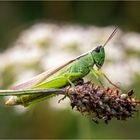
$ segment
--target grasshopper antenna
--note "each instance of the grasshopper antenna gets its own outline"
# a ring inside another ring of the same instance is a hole
[[[118,27],[116,27],[107,40],[102,47],[105,47],[107,43],[111,40],[116,33],[118,29]]]

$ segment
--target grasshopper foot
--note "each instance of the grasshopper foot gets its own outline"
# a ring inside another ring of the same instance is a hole
[[[75,87],[76,86],[79,85],[83,85],[84,81],[84,79],[80,78],[80,79],[74,82]]]
[[[65,94],[63,98],[62,96],[61,100],[60,98],[58,102],[59,103],[67,97]]]

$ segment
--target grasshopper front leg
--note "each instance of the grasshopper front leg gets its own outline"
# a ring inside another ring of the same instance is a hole
[[[104,89],[104,85],[100,79],[99,75],[96,75],[98,74],[94,71],[96,70],[91,68],[90,70],[96,79]]]
[[[93,69],[93,70],[96,74],[96,75],[104,77],[110,84],[117,88],[121,90],[121,88],[119,87],[110,80],[106,75],[106,74],[103,73],[97,70]]]

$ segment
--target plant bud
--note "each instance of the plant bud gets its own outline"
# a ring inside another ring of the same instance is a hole
[[[122,91],[114,89],[108,88],[103,90],[101,87],[97,86],[90,82],[88,82],[80,85],[76,85],[74,90],[75,92],[75,94],[71,94],[71,90],[69,89],[67,94],[71,102],[72,108],[76,108],[77,110],[83,114],[87,115],[96,123],[98,123],[98,120],[104,120],[106,124],[107,122],[113,118],[115,118],[118,120],[125,120],[128,118],[133,116],[137,106],[140,102],[139,100],[134,100],[136,99],[132,97],[133,93],[133,90],[130,91],[126,94],[122,93]]]
[[[127,98],[127,94],[121,94],[120,98],[122,99],[126,99]]]

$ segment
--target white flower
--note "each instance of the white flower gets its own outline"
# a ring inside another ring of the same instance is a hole
[[[139,33],[131,32],[129,33],[127,33],[122,36],[122,41],[125,45],[125,47],[139,51],[140,51],[140,34]]]

